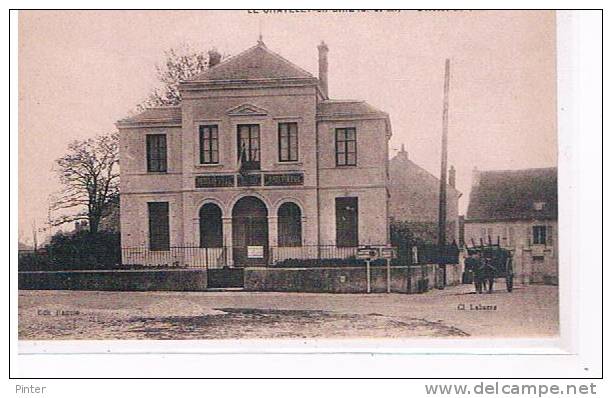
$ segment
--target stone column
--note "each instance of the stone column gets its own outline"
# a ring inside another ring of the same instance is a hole
[[[278,250],[278,216],[268,216],[268,263],[270,263],[274,260],[275,256],[275,251]]]
[[[232,229],[232,217],[222,217],[223,229],[223,245],[226,252],[226,260],[228,266],[233,266],[233,252]]]
[[[301,219],[301,223],[302,241],[302,245],[312,245],[313,243],[308,241],[307,238],[308,234],[307,227],[308,229],[307,218],[308,217],[303,214],[302,213]]]

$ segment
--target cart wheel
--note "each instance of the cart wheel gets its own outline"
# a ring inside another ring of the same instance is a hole
[[[508,292],[512,292],[513,288],[513,274],[508,274],[506,277],[506,282],[507,290]]]

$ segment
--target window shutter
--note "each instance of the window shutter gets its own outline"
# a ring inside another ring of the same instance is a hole
[[[548,225],[546,228],[546,244],[547,246],[551,246],[553,245],[553,241],[552,237],[553,233],[553,227],[552,225]]]
[[[532,236],[533,232],[533,228],[530,226],[528,226],[526,232],[526,244],[527,246],[531,246]]]

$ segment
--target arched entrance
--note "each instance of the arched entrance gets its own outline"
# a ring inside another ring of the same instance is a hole
[[[265,204],[258,198],[251,196],[246,196],[237,201],[232,210],[232,233],[233,255],[234,265],[238,267],[253,266],[259,266],[267,264],[268,254],[268,212]]]

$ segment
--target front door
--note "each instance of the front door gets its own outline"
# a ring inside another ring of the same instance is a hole
[[[267,210],[265,204],[259,199],[255,197],[249,196],[240,199],[235,205],[232,212],[232,232],[233,254],[234,265],[237,267],[256,266],[263,266],[267,264],[268,254],[268,227]]]

